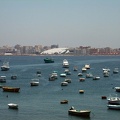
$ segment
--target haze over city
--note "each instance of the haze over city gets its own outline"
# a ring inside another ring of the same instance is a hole
[[[120,28],[120,0],[0,0],[0,46],[7,45],[13,46],[17,44],[24,45],[36,45],[40,44],[44,46],[45,45],[57,44],[61,47],[71,47],[84,46],[101,47],[105,47],[120,48],[120,32],[119,34]]]

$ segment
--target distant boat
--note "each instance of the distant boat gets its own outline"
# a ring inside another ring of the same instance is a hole
[[[54,63],[54,60],[51,58],[45,58],[44,61],[46,63]]]
[[[116,92],[120,92],[120,87],[115,87]]]
[[[108,104],[107,106],[109,109],[120,110],[120,105],[114,105]]]
[[[1,71],[8,71],[10,69],[9,64],[9,62],[3,62],[3,65],[1,67]]]
[[[20,88],[18,87],[2,87],[3,91],[8,92],[19,92]]]
[[[90,64],[85,64],[85,66],[83,66],[87,69],[90,69]]]
[[[68,104],[68,100],[63,100],[59,102],[62,104]]]
[[[39,79],[32,79],[30,83],[31,86],[38,86],[39,84]]]
[[[8,106],[10,109],[18,109],[18,104],[13,103],[9,103]]]
[[[75,107],[71,107],[68,111],[69,116],[70,115],[82,117],[90,118],[90,115],[91,111],[89,110],[77,110],[73,108]]]
[[[82,72],[86,72],[87,70],[84,66],[82,69]]]
[[[17,75],[13,74],[15,75],[11,75],[11,79],[13,80],[17,79]]]
[[[6,83],[6,76],[0,76],[0,83]]]
[[[63,62],[63,67],[65,68],[69,68],[69,63],[67,59],[64,59]]]
[[[68,82],[61,82],[61,86],[67,86],[68,84]]]
[[[115,74],[119,73],[119,72],[118,68],[114,68],[113,73]]]

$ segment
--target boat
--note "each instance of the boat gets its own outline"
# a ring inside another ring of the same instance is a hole
[[[62,104],[68,104],[68,100],[63,100],[59,102]]]
[[[86,72],[87,70],[84,66],[82,69],[82,72]]]
[[[3,65],[1,67],[1,71],[8,71],[10,69],[9,64],[9,62],[3,62]]]
[[[68,82],[64,82],[66,81],[62,82],[61,81],[61,86],[67,86],[68,84]]]
[[[38,77],[41,77],[41,70],[39,68],[36,73]]]
[[[81,82],[85,81],[85,78],[81,77],[83,78],[79,78],[80,83]]]
[[[58,76],[57,72],[53,72],[53,73],[49,75],[49,81],[53,81],[58,78]]]
[[[109,77],[109,72],[105,70],[103,73],[104,78],[105,77]]]
[[[0,83],[6,83],[6,76],[0,76]]]
[[[119,72],[118,68],[114,68],[113,73],[115,74],[119,73]]]
[[[11,75],[11,79],[13,80],[17,79],[17,75]]]
[[[120,105],[120,97],[117,96],[117,93],[116,95],[112,96],[111,95],[107,98],[108,104]]]
[[[18,109],[18,104],[13,103],[9,103],[8,106],[10,109]]]
[[[90,64],[85,64],[85,66],[83,66],[87,69],[90,69]]]
[[[83,76],[83,74],[82,73],[78,73],[78,76]]]
[[[39,84],[39,79],[35,78],[37,79],[32,79],[30,83],[31,86],[38,86]]]
[[[62,73],[61,72],[60,77],[66,77],[66,73]]]
[[[93,76],[93,80],[99,80],[101,78],[98,76]]]
[[[46,63],[54,63],[54,59],[50,58],[45,58],[44,61]]]
[[[65,81],[66,82],[71,83],[71,79],[70,78],[66,78]]]
[[[19,92],[20,88],[18,87],[7,87],[6,86],[2,87],[3,91],[6,92]]]
[[[77,66],[74,66],[73,69],[73,71],[77,71],[78,70]]]
[[[84,92],[84,90],[78,90],[80,91],[78,92],[83,94]]]
[[[120,110],[120,105],[114,105],[108,104],[107,106],[109,109]]]
[[[103,68],[103,72],[106,71],[110,72],[110,69],[108,68]]]
[[[73,105],[68,111],[69,116],[70,115],[82,117],[90,118],[90,115],[91,111],[89,110],[78,110],[74,109]]]
[[[64,58],[63,63],[63,68],[69,68],[69,63],[66,58],[65,60]]]
[[[86,78],[93,78],[93,75],[91,73],[87,73],[89,74],[86,74]]]
[[[115,87],[116,92],[120,92],[120,87]]]

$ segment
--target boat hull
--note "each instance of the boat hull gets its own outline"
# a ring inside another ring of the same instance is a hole
[[[19,92],[20,88],[18,87],[19,88],[14,87],[16,88],[12,87],[2,87],[3,91],[6,92]]]
[[[76,110],[69,110],[68,113],[70,115],[83,117],[88,117],[89,119],[91,111],[87,110],[80,110],[82,111]]]

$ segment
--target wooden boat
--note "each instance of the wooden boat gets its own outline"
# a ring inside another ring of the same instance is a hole
[[[120,92],[120,87],[115,87],[116,92]]]
[[[30,83],[31,86],[38,86],[39,84],[39,79],[32,79]]]
[[[20,88],[18,87],[2,87],[3,91],[6,92],[19,92]]]
[[[91,111],[89,110],[77,110],[73,108],[75,107],[71,107],[68,111],[69,116],[70,115],[82,117],[90,118],[90,115]]]
[[[63,67],[65,68],[69,68],[69,63],[66,58],[65,60],[64,58],[63,63]]]
[[[18,104],[13,103],[9,103],[8,106],[10,109],[18,109]]]
[[[9,64],[9,62],[3,62],[3,65],[1,67],[1,71],[8,71],[10,69]]]
[[[85,81],[85,78],[79,78],[80,83],[81,82]]]
[[[59,102],[62,104],[68,104],[68,100],[63,100]]]
[[[120,105],[114,105],[108,104],[107,106],[109,109],[120,110]]]
[[[0,76],[0,83],[6,83],[6,76]]]
[[[44,61],[46,63],[54,63],[54,60],[51,58],[45,58]]]

